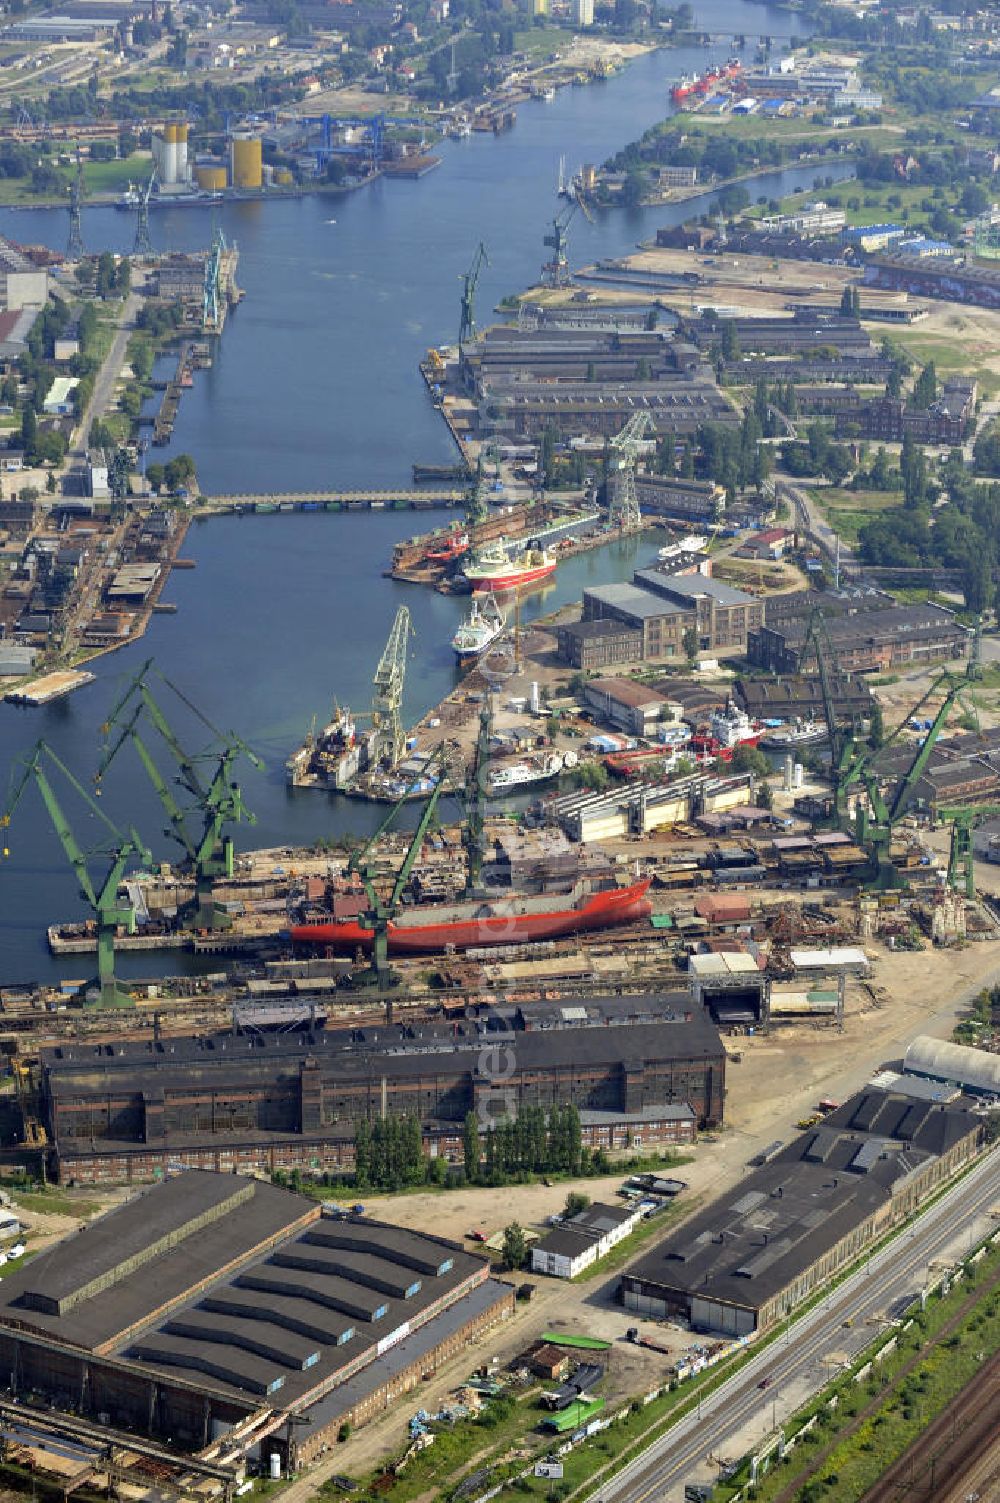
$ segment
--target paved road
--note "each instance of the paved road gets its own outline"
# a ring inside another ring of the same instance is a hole
[[[67,457],[67,463],[71,466],[85,462],[91,424],[108,411],[114,395],[115,385],[124,364],[127,343],[135,328],[135,321],[141,298],[136,291],[130,291],[119,313],[118,327],[107,357],[96,376],[92,397],[77,429],[73,451]]]
[[[794,1323],[781,1339],[756,1357],[611,1480],[592,1490],[589,1503],[681,1503],[684,1482],[711,1480],[712,1472],[706,1458],[741,1454],[732,1442],[755,1423],[763,1433],[800,1406],[804,1391],[817,1392],[839,1366],[871,1340],[873,1330],[897,1298],[917,1292],[927,1281],[932,1264],[959,1256],[994,1223],[988,1213],[1000,1199],[1000,1151],[994,1150],[963,1180],[886,1249],[872,1257],[821,1305]],[[765,1395],[758,1386],[765,1376],[770,1380]]]

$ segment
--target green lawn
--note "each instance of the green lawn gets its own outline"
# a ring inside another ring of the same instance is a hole
[[[124,159],[105,162],[85,162],[84,167],[85,187],[92,192],[99,193],[123,190],[131,182],[147,182],[151,171],[151,155],[147,152],[137,152]]]
[[[554,26],[532,27],[516,31],[514,39],[515,49],[528,55],[532,62],[536,65],[547,60],[550,54],[557,52],[566,56],[573,34],[564,27]]]
[[[85,1200],[77,1200],[53,1190],[34,1192],[22,1192],[14,1189],[13,1195],[17,1205],[35,1213],[70,1216],[83,1220],[90,1219],[99,1209],[98,1203]]]
[[[809,492],[812,499],[823,512],[831,526],[844,542],[856,544],[862,527],[880,513],[898,508],[902,503],[902,493],[897,491],[852,491],[837,487],[817,487]]]

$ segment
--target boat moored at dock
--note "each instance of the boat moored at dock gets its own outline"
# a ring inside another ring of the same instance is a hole
[[[554,573],[558,565],[555,553],[533,541],[512,551],[502,538],[483,547],[464,567],[464,575],[474,592],[507,592],[540,582]]]
[[[575,933],[618,927],[650,917],[652,906],[648,899],[649,879],[645,879],[626,887],[587,891],[575,886],[562,900],[549,894],[404,908],[388,925],[388,949],[390,954],[429,954],[557,939]],[[349,954],[372,947],[373,930],[357,918],[295,926],[290,930],[292,943],[299,946],[324,948]]]
[[[456,656],[460,662],[480,657],[497,641],[506,628],[507,618],[497,604],[493,595],[489,593],[481,606],[478,597],[474,597],[470,612],[454,633],[451,644]]]

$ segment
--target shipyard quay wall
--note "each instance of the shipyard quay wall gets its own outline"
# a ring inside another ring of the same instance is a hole
[[[167,1171],[172,1165],[270,1172],[278,1168],[332,1169],[353,1165],[355,1124],[387,1115],[416,1117],[430,1151],[460,1158],[464,1117],[474,1110],[484,1128],[529,1107],[578,1106],[585,1143],[599,1146],[630,1130],[645,1142],[685,1140],[697,1127],[722,1120],[725,1084],[725,1050],[717,1029],[685,993],[665,996],[587,1000],[567,1023],[563,1009],[545,1004],[488,1011],[460,1021],[250,1037],[229,1034],[99,1046],[67,1045],[42,1054],[42,1097],[60,1180],[81,1183],[143,1182]]]

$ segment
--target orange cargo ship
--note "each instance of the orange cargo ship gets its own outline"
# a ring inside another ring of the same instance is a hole
[[[577,888],[566,894],[565,906],[553,906],[552,894],[406,908],[388,926],[389,954],[438,954],[450,947],[459,950],[554,939],[585,931],[616,927],[649,917],[653,908],[647,897],[650,881],[646,879],[626,887],[584,892]],[[293,944],[352,953],[359,948],[370,950],[374,932],[356,919],[297,925],[290,930]]]

